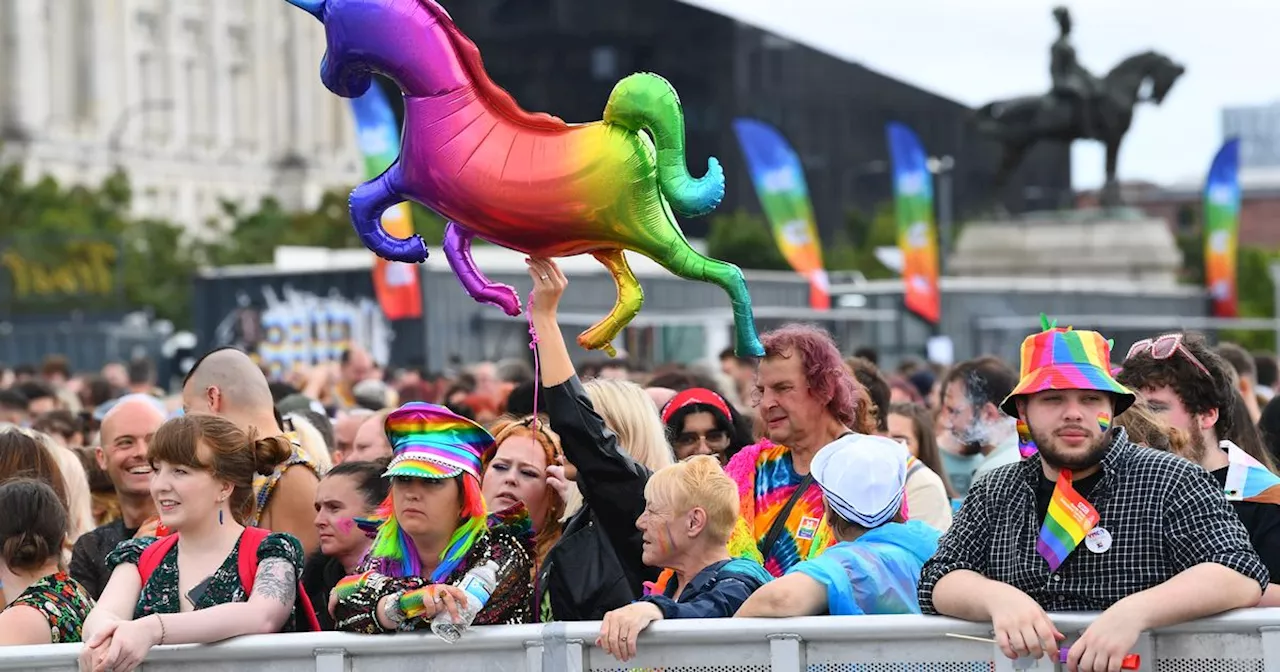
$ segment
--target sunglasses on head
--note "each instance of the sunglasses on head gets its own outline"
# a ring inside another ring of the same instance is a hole
[[[1183,334],[1165,334],[1153,339],[1149,338],[1141,340],[1133,344],[1125,358],[1125,362],[1136,356],[1149,353],[1152,358],[1158,360],[1166,360],[1172,357],[1176,353],[1181,355],[1207,377],[1212,378],[1210,371],[1183,343]]]
[[[554,447],[557,457],[559,457],[563,455],[558,438],[546,429],[548,419],[540,414],[531,414],[516,421],[517,425],[527,428],[540,434]]]

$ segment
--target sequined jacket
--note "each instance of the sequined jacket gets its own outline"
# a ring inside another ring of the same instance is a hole
[[[531,584],[529,578],[534,563],[528,544],[507,531],[492,530],[479,538],[465,559],[447,579],[448,584],[458,586],[469,570],[492,559],[501,567],[499,584],[474,621],[474,625],[520,624],[531,621]],[[376,604],[382,597],[403,591],[411,591],[430,584],[429,579],[422,577],[395,578],[373,573],[359,590],[338,602],[334,614],[337,630],[368,634],[395,632],[382,627],[375,615]],[[429,629],[429,619],[412,618],[405,621],[401,630]],[[368,558],[357,571],[362,572],[373,570],[375,563]]]

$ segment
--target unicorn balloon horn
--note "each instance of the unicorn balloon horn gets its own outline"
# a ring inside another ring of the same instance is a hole
[[[285,0],[295,6],[306,11],[311,14],[319,20],[323,21],[323,12],[325,0]]]

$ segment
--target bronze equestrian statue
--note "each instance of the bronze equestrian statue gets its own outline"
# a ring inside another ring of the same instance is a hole
[[[1068,9],[1060,6],[1052,11],[1061,32],[1051,47],[1051,91],[1045,96],[1029,96],[989,103],[976,111],[974,117],[978,130],[997,139],[1003,144],[1003,158],[994,184],[997,194],[1005,187],[1011,174],[1019,165],[1026,151],[1039,140],[1073,141],[1079,139],[1098,140],[1106,146],[1106,182],[1102,195],[1102,204],[1110,208],[1121,204],[1116,176],[1117,159],[1121,143],[1131,124],[1134,107],[1140,102],[1161,103],[1186,68],[1160,53],[1149,51],[1126,58],[1101,79],[1088,72],[1079,62],[1070,39],[1072,24]]]

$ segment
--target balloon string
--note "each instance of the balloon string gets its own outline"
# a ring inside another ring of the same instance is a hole
[[[535,328],[532,315],[534,306],[534,294],[531,290],[528,301],[528,310],[526,314],[530,339],[530,347],[533,352],[533,430],[535,434],[539,431],[540,416],[538,403],[540,383],[540,362],[538,349],[539,337]]]

